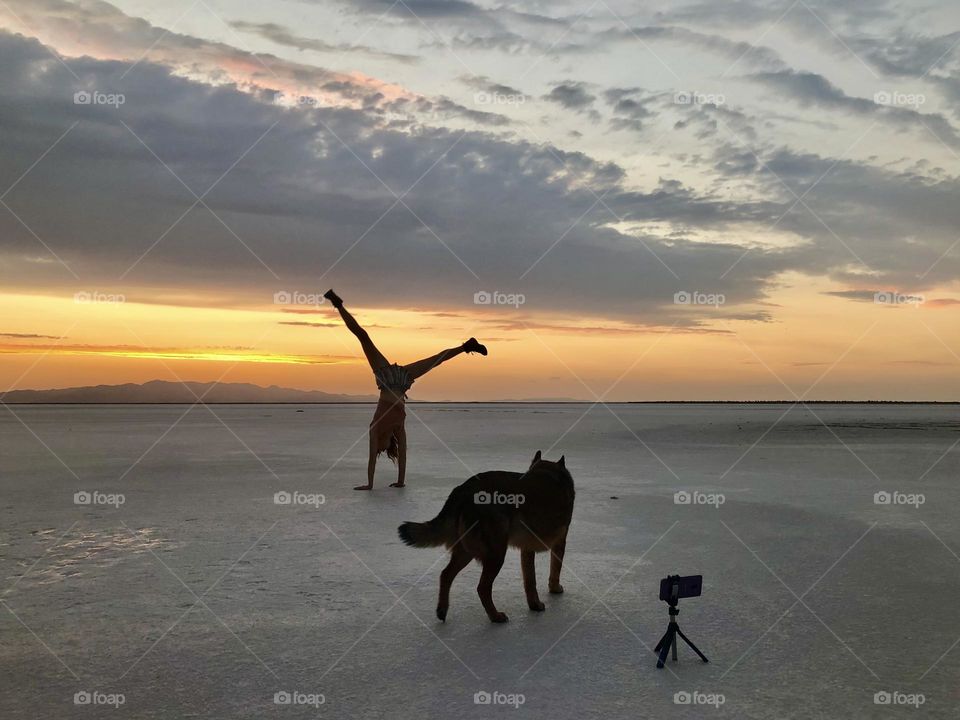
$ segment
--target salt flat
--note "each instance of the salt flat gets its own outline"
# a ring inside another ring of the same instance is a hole
[[[406,490],[389,489],[394,469],[384,461],[373,494],[352,491],[363,480],[370,406],[13,406],[0,412],[0,717],[263,718],[578,717],[854,718],[955,717],[960,697],[960,527],[957,523],[960,415],[954,405],[412,405],[407,409],[411,456]],[[452,486],[481,469],[523,470],[537,448],[552,460],[565,453],[578,493],[560,596],[546,595],[546,557],[537,561],[545,613],[526,610],[517,553],[512,550],[493,592],[510,623],[489,624],[474,591],[480,570],[473,565],[457,577],[446,624],[433,617],[442,552],[407,548],[395,536],[399,522],[433,518]],[[681,603],[680,624],[712,660],[705,666],[683,647],[679,663],[659,672],[649,651],[667,625],[666,606],[656,600],[658,578],[671,573],[704,573],[704,595]],[[74,705],[74,694],[82,691],[123,694],[123,705]],[[324,495],[323,505],[275,505],[279,491]],[[274,705],[274,693],[287,691],[323,705]],[[519,708],[474,703],[484,690],[521,704]],[[75,505],[76,492],[98,492],[105,504]],[[875,704],[877,692],[899,693],[890,705]]]

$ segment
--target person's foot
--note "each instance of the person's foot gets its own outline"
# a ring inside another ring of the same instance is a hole
[[[331,303],[336,309],[343,305],[342,299],[335,293],[333,289],[329,289],[328,291],[324,293],[324,297],[331,302]]]
[[[488,353],[486,346],[482,345],[475,338],[471,338],[462,344],[462,348],[465,352],[470,353],[478,352],[485,357]]]
[[[389,487],[400,488],[406,487],[404,483],[395,482],[390,484]]]
[[[364,485],[360,486],[357,486],[353,488],[354,490],[361,491],[368,491],[372,490],[372,485]]]

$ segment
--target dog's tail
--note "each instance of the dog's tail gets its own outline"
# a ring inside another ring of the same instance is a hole
[[[469,497],[469,493],[464,486],[459,486],[453,490],[439,514],[432,520],[420,523],[412,522],[405,522],[398,527],[398,534],[401,540],[407,545],[420,548],[433,547],[443,545],[452,546],[457,542],[458,538],[457,534],[458,522],[462,505],[465,497]]]
[[[407,545],[422,548],[439,546],[445,543],[446,536],[441,525],[435,520],[419,523],[406,521],[398,527],[398,533],[401,540]]]

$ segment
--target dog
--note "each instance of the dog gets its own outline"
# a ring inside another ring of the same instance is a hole
[[[450,561],[441,573],[436,614],[444,622],[448,612],[450,587],[457,574],[474,559],[482,564],[482,573],[477,590],[482,604],[490,620],[495,623],[507,622],[507,615],[497,610],[492,597],[493,584],[503,564],[508,546],[520,548],[524,590],[529,608],[537,613],[546,609],[538,595],[535,573],[535,553],[546,551],[551,553],[549,588],[551,594],[563,593],[560,575],[575,498],[574,483],[563,456],[556,462],[543,460],[538,450],[527,472],[490,471],[475,475],[452,491],[437,518],[423,523],[405,522],[398,527],[399,538],[407,545],[422,548],[444,545],[451,551]]]

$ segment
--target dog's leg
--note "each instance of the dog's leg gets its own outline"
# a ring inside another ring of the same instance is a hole
[[[505,537],[503,542],[496,547],[489,547],[487,552],[482,559],[483,569],[477,590],[482,603],[491,621],[497,623],[502,623],[508,620],[507,615],[497,610],[493,601],[492,594],[493,584],[503,564],[507,548]]]
[[[567,531],[565,530],[561,539],[555,543],[551,550],[551,556],[549,582],[549,592],[552,594],[560,594],[564,592],[563,586],[560,583],[560,576],[565,549]]]
[[[534,611],[543,611],[546,607],[539,599],[536,583],[535,554],[533,551],[525,550],[521,550],[521,563],[524,588],[529,608]]]
[[[449,605],[449,592],[453,581],[459,572],[467,566],[472,558],[459,542],[452,550],[450,561],[441,573],[439,594],[436,612],[437,616],[441,621],[445,621]]]

